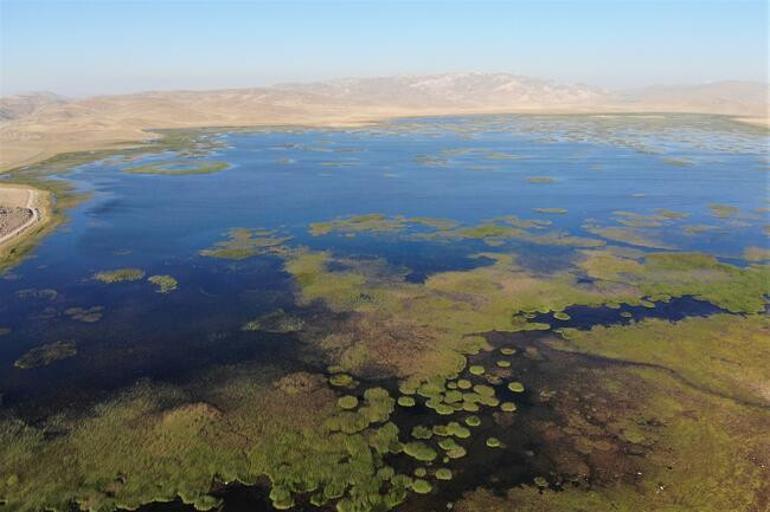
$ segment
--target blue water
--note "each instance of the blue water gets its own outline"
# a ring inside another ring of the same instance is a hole
[[[291,284],[276,256],[262,256],[236,262],[199,256],[198,252],[223,239],[229,228],[270,228],[293,237],[290,244],[358,256],[379,257],[409,269],[409,280],[419,281],[434,272],[471,268],[486,262],[469,257],[489,248],[481,241],[448,242],[406,239],[394,235],[310,236],[307,224],[347,215],[371,213],[447,218],[469,225],[504,215],[551,220],[553,229],[594,238],[581,227],[588,218],[604,226],[617,226],[612,213],[619,210],[648,215],[660,207],[690,214],[650,232],[675,249],[705,251],[737,263],[746,246],[766,246],[768,174],[767,134],[729,121],[701,116],[678,116],[665,120],[558,117],[497,116],[493,117],[412,119],[352,130],[268,130],[214,134],[218,147],[200,158],[229,162],[232,168],[215,174],[170,176],[129,174],[120,170],[153,161],[175,163],[178,156],[168,152],[132,160],[113,158],[75,168],[62,176],[92,196],[68,213],[69,221],[41,243],[31,256],[0,281],[0,325],[13,331],[0,339],[0,392],[6,405],[19,406],[52,398],[73,402],[144,377],[182,379],[212,364],[264,358],[292,361],[300,347],[284,336],[268,337],[258,343],[238,330],[244,322],[277,307],[294,309]],[[96,271],[135,266],[151,274],[171,274],[179,280],[179,290],[162,296],[144,281],[108,285],[89,279]],[[35,370],[16,370],[12,362],[32,347],[68,338],[78,342],[78,356]],[[510,242],[524,264],[541,270],[567,264],[574,249]],[[78,323],[62,313],[67,307],[105,306],[103,320],[93,324]],[[54,299],[19,299],[15,292],[25,289],[55,289],[59,295]],[[713,202],[741,208],[734,218],[718,219],[708,207]],[[686,236],[682,228],[695,223],[715,226],[707,233]],[[567,208],[565,215],[536,214],[533,208]],[[528,183],[531,176],[553,176],[555,184]],[[686,162],[686,166],[671,164],[671,157]]]

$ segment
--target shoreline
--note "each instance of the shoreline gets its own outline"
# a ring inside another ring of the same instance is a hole
[[[11,183],[0,183],[0,207],[7,207],[28,210],[30,217],[21,224],[4,231],[0,226],[0,275],[16,264],[48,233],[55,227],[52,204],[53,200],[52,192],[31,186]]]

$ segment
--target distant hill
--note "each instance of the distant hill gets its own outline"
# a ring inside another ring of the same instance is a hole
[[[64,103],[65,99],[53,93],[47,92],[37,92],[0,98],[0,121],[7,121],[26,116],[38,111],[41,108],[45,106]]]
[[[768,115],[768,84],[727,82],[690,86],[661,86],[629,91],[609,91],[580,84],[564,84],[505,73],[447,73],[431,75],[344,79],[304,84],[282,84],[271,87],[204,91],[166,91],[96,97],[69,101],[47,93],[0,98],[0,171],[43,160],[61,152],[98,149],[123,144],[133,144],[155,136],[151,130],[162,128],[224,127],[286,124],[290,125],[349,126],[402,116],[467,114],[472,113],[578,113],[656,111],[713,113],[737,116],[753,122],[766,123]]]
[[[767,117],[770,100],[770,85],[756,82],[725,81],[696,85],[664,86],[657,86],[615,93],[618,103],[631,106],[636,105],[640,106],[647,110],[657,108],[663,111],[680,111],[714,113],[745,116]]]

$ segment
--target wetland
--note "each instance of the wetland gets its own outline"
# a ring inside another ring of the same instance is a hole
[[[53,160],[4,175],[8,181],[44,183],[48,190],[65,191],[57,228],[4,269],[0,283],[0,508],[17,511],[207,510],[442,511],[672,510],[761,512],[770,506],[770,358],[767,131],[715,116],[678,114],[629,116],[515,115],[409,118],[354,128],[269,128],[173,132],[143,149]]]

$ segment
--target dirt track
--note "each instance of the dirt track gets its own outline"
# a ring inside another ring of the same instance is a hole
[[[13,187],[5,185],[0,185],[0,246],[10,242],[22,234],[32,226],[41,221],[43,217],[41,211],[40,206],[42,199],[40,191],[32,188],[20,187]]]

